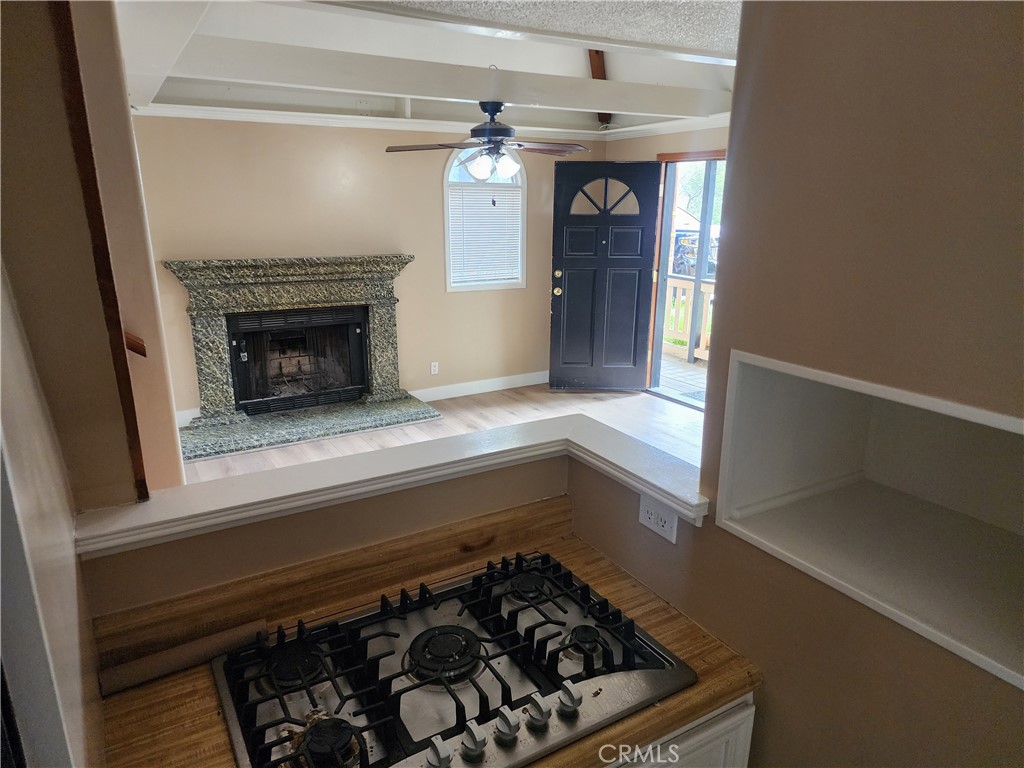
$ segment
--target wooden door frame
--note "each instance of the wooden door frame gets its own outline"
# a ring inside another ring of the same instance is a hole
[[[662,275],[663,250],[662,246],[664,242],[672,240],[671,233],[672,217],[665,215],[666,197],[669,192],[669,182],[674,187],[675,175],[670,165],[678,162],[720,160],[726,160],[727,149],[711,150],[665,153],[657,153],[656,158],[662,165],[662,177],[659,200],[659,217],[656,231],[654,275],[651,324],[649,335],[650,343],[648,355],[647,388],[651,388],[656,372],[660,376],[661,358],[660,347],[663,343],[664,314],[667,289],[667,272]],[[672,193],[674,199],[674,188]]]

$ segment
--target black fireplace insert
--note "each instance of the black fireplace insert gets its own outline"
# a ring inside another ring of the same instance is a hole
[[[358,400],[368,391],[367,359],[368,307],[348,306],[231,314],[226,315],[236,409],[250,415]]]

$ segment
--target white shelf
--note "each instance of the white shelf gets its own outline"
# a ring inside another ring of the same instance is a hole
[[[720,525],[787,562],[1017,686],[1023,687],[1024,619],[1021,614],[1024,577],[1020,536],[874,482],[862,480],[736,521],[723,521]]]
[[[1014,685],[1024,689],[1024,485],[1020,470],[1024,456],[1024,423],[1016,418],[733,350],[728,388],[716,524]]]

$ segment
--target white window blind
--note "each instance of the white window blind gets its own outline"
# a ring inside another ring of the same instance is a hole
[[[523,285],[523,231],[522,188],[518,185],[483,183],[468,184],[448,183],[448,229],[449,283],[452,288],[475,286]]]

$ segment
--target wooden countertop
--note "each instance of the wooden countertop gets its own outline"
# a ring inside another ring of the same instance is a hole
[[[522,536],[520,551],[547,551],[636,621],[638,625],[691,666],[698,673],[699,683],[536,762],[545,768],[575,768],[602,765],[596,752],[603,743],[641,745],[653,742],[753,690],[761,681],[761,672],[740,655],[667,604],[601,554],[572,535],[563,518],[561,525],[549,525]],[[108,768],[196,768],[236,768],[210,666],[203,664],[103,699]],[[420,579],[429,584],[443,583],[460,574],[476,571],[488,560],[515,553],[487,546],[473,550],[471,559],[434,570]],[[389,542],[374,548],[377,562],[388,562]],[[508,546],[504,538],[492,536],[487,545]],[[494,515],[474,519],[483,530]],[[567,498],[557,517],[572,514]],[[340,595],[337,605],[349,609],[353,602]],[[407,582],[377,591],[394,594]],[[552,501],[538,503],[546,506],[551,521]],[[366,606],[376,601],[367,594]]]

